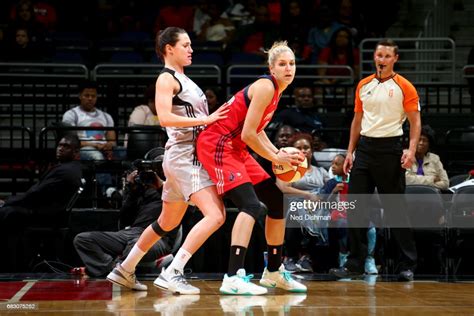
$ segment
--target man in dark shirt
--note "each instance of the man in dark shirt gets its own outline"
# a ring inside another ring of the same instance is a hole
[[[159,217],[162,209],[162,202],[161,198],[162,186],[162,180],[157,176],[155,172],[147,171],[147,180],[144,181],[142,173],[135,170],[126,175],[126,184],[124,190],[124,194],[123,205],[120,211],[120,221],[122,229],[116,232],[103,232],[97,231],[80,233],[74,239],[74,245],[85,266],[85,273],[90,276],[97,277],[104,276],[114,268],[116,261],[126,257],[144,230],[154,221]],[[176,241],[180,226],[179,226],[157,242],[147,253],[142,261],[149,262],[171,253],[174,244],[181,241]]]
[[[277,114],[273,122],[291,126],[298,129],[302,132],[309,133],[320,130],[322,126],[320,119],[316,114],[316,109],[313,102],[313,95],[312,90],[308,87],[298,87],[294,89],[295,106],[291,108],[284,109]]]
[[[6,246],[9,250],[9,255],[5,263],[8,270],[16,270],[20,269],[16,262],[17,244],[22,234],[23,228],[33,225],[37,226],[58,227],[64,223],[66,212],[66,208],[81,184],[82,171],[81,166],[79,161],[74,160],[78,158],[80,147],[80,141],[76,135],[66,135],[60,141],[56,149],[56,157],[59,163],[50,168],[40,179],[39,181],[23,194],[10,197],[0,209],[0,233],[2,236],[2,246]]]

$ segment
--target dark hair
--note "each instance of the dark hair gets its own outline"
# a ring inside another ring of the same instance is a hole
[[[71,145],[74,150],[79,150],[81,146],[81,143],[77,135],[75,134],[66,134],[60,139],[64,139],[70,142]]]
[[[16,19],[18,19],[19,15],[19,13],[24,5],[26,5],[28,9],[28,10],[32,15],[32,17],[30,18],[34,19],[34,7],[31,1],[27,0],[23,0],[19,2],[18,3],[16,6]]]
[[[93,89],[98,90],[98,86],[97,82],[89,80],[83,80],[79,85],[79,90],[78,88],[79,93],[81,93],[86,89]]]
[[[302,132],[294,134],[289,140],[288,143],[292,145],[297,141],[303,139],[308,141],[310,145],[311,151],[314,151],[313,144],[313,139],[310,133],[300,133]]]
[[[435,145],[435,131],[428,125],[423,125],[421,129],[420,136],[424,136],[428,138],[429,144],[429,149],[433,148]]]
[[[150,101],[151,100],[155,101],[155,86],[154,84],[150,84],[146,89],[144,95],[146,102]]]
[[[184,34],[188,33],[183,29],[178,27],[167,27],[167,28],[157,33],[155,47],[156,54],[162,59],[165,54],[165,49],[166,45],[168,45],[175,46],[175,45],[178,41],[179,34]]]
[[[338,153],[340,154],[336,154],[333,158],[334,159],[337,157],[341,157],[344,161],[346,157],[346,155],[342,154]]]
[[[348,44],[346,48],[345,53],[347,57],[347,65],[353,68],[355,66],[354,63],[354,52],[353,35],[350,29],[346,28],[347,27],[342,27],[334,32],[332,36],[328,45],[329,49],[330,47],[330,52],[331,56],[330,57],[329,64],[332,64],[332,62],[336,61],[338,57],[338,52],[336,48],[336,43],[337,35],[341,32],[343,31],[347,33],[349,37],[348,40]]]
[[[383,39],[378,42],[377,43],[375,47],[376,50],[378,46],[384,46],[393,47],[395,55],[398,55],[398,45],[391,39],[390,39],[386,38],[388,39]]]

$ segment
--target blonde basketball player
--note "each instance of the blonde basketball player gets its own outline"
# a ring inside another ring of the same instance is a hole
[[[286,164],[297,164],[304,160],[304,155],[298,151],[290,152],[279,150],[270,142],[264,130],[277,108],[279,99],[282,93],[293,81],[295,74],[295,56],[285,42],[276,42],[268,53],[268,60],[270,75],[261,77],[234,95],[227,103],[230,108],[227,118],[216,122],[207,127],[199,136],[197,146],[198,157],[216,185],[219,194],[226,194],[238,208],[240,212],[233,226],[228,273],[224,277],[220,292],[224,294],[246,294],[257,295],[267,293],[266,287],[277,287],[294,292],[306,292],[306,286],[292,279],[281,263],[281,257],[285,228],[285,220],[283,206],[283,194],[269,176],[248,152],[247,145],[260,156],[275,163]],[[264,210],[260,200],[268,207],[265,230],[268,247],[268,264],[259,283],[264,287],[248,282],[252,278],[246,274],[244,267],[245,255],[255,221]]]

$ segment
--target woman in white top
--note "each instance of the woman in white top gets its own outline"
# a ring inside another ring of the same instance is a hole
[[[155,286],[182,294],[199,294],[199,289],[187,283],[183,275],[184,266],[195,252],[225,221],[225,209],[222,201],[218,195],[215,186],[195,156],[195,140],[200,130],[206,125],[226,117],[227,107],[221,107],[209,116],[206,97],[200,88],[184,74],[184,67],[190,65],[192,61],[191,41],[185,30],[175,27],[168,27],[159,34],[156,43],[156,51],[164,61],[164,67],[156,82],[156,107],[161,127],[166,127],[168,138],[163,164],[166,181],[163,187],[163,209],[158,220],[146,228],[126,259],[109,274],[107,279],[117,284],[136,290],[146,290],[146,286],[137,282],[134,273],[135,267],[147,251],[162,237],[180,224],[189,204],[195,204],[205,216],[191,230],[170,266],[162,271],[160,275],[154,282]]]

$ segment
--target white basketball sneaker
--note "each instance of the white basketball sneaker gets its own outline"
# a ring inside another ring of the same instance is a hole
[[[246,275],[245,269],[239,269],[235,275],[230,277],[225,274],[220,290],[221,294],[236,295],[259,295],[267,293],[267,289],[252,283],[249,281],[253,278],[253,274]]]
[[[300,283],[293,279],[290,272],[286,271],[282,263],[278,271],[273,272],[269,272],[265,266],[265,268],[260,281],[260,285],[270,288],[280,288],[291,292],[295,292],[302,293],[307,292],[307,287],[301,283]]]
[[[117,263],[116,267],[107,275],[107,280],[111,282],[130,289],[140,291],[147,291],[147,286],[139,282],[136,278],[135,273],[130,273],[124,270],[120,264],[121,263]]]
[[[153,283],[155,286],[178,294],[193,295],[199,294],[200,292],[199,288],[195,287],[188,283],[181,271],[175,269],[169,274],[165,268],[163,268],[160,274]]]

